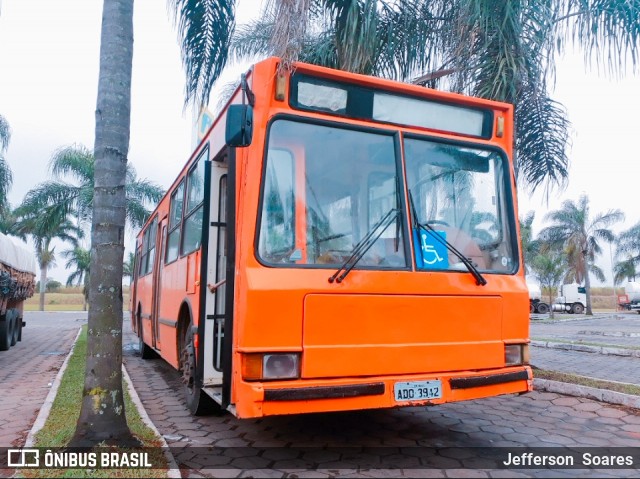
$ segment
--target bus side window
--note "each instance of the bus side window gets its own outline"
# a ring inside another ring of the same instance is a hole
[[[145,231],[143,237],[143,241],[141,251],[142,254],[140,262],[139,275],[143,276],[151,272],[154,263],[155,253],[155,248],[157,224],[157,216],[149,225]]]
[[[295,214],[294,183],[294,165],[292,153],[285,150],[271,149],[268,155],[265,176],[265,181],[261,220],[261,231],[259,241],[259,256],[269,263],[295,262],[289,259],[294,249]]]
[[[206,154],[202,154],[196,165],[188,174],[186,202],[186,212],[183,226],[182,249],[182,254],[186,255],[200,248],[202,233],[203,200],[204,198],[204,173],[207,150]]]
[[[171,197],[170,216],[169,233],[167,237],[166,255],[165,262],[169,263],[177,259],[179,253],[179,249],[182,217],[184,201],[184,181],[182,181],[174,192]]]

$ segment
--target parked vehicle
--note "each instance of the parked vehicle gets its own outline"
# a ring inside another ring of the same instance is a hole
[[[529,354],[529,316],[526,311],[527,294],[517,231],[512,150],[513,106],[297,62],[293,74],[279,76],[277,57],[254,64],[137,236],[136,265],[131,292],[131,317],[143,359],[158,355],[182,373],[187,406],[194,415],[221,408],[243,418],[288,414],[429,405],[531,391],[533,385]]]
[[[22,339],[22,329],[25,325],[23,318],[23,304],[25,300],[33,295],[35,287],[35,280],[36,262],[33,254],[25,244],[0,233],[0,351],[5,351]]]
[[[540,287],[538,285],[530,283],[526,283],[529,290],[530,308],[530,313],[534,313],[545,314],[549,312],[550,308],[549,304],[543,301]]]
[[[638,312],[640,315],[640,283],[631,281],[629,281],[624,288],[625,294],[620,296],[619,297],[619,307],[622,309],[639,311]]]
[[[581,314],[584,312],[586,304],[586,290],[584,286],[581,286],[576,283],[572,283],[559,286],[558,296],[552,306],[554,311],[565,312],[572,314]]]

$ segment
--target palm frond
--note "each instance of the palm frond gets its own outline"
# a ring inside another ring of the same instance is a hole
[[[594,60],[598,68],[616,76],[624,74],[629,66],[636,72],[640,49],[640,3],[636,0],[572,0],[564,2],[567,8],[556,19],[559,35],[563,40],[571,39],[573,45],[583,50],[587,66]]]
[[[173,18],[178,30],[178,34],[181,45],[182,62],[186,73],[185,98],[185,105],[192,101],[205,106],[208,102],[211,88],[219,76],[227,61],[230,40],[233,32],[235,15],[234,0],[168,0],[169,9],[173,14]]]
[[[7,120],[0,114],[0,153],[5,151],[8,147],[11,137],[11,129],[9,124]]]
[[[569,159],[566,152],[569,141],[568,133],[569,125],[565,110],[561,105],[545,95],[531,88],[527,88],[522,91],[515,104],[516,153],[515,164],[518,181],[527,186],[532,192],[544,184],[547,196],[553,187],[564,188],[567,184],[569,173]]]
[[[10,189],[13,181],[13,177],[11,169],[7,162],[5,160],[2,154],[0,154],[0,213],[3,213],[6,208],[8,204],[7,200],[7,196]]]
[[[89,185],[93,186],[93,182],[95,167],[93,152],[83,145],[78,144],[62,147],[55,151],[50,161],[49,167],[51,172],[55,178],[61,178],[65,176],[71,176],[82,185]]]

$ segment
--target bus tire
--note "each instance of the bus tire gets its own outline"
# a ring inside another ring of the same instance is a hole
[[[583,313],[585,308],[584,307],[581,303],[576,302],[571,305],[571,313],[576,314],[581,314]]]
[[[140,356],[143,360],[147,360],[155,358],[157,356],[154,350],[144,342],[142,325],[140,321],[138,321],[138,325],[139,351]]]
[[[143,360],[147,360],[152,359],[156,357],[156,354],[154,350],[143,341],[142,332],[139,338],[139,352],[140,356]]]
[[[0,351],[5,351],[9,349],[11,341],[10,339],[9,332],[10,320],[5,316],[0,319]]]
[[[196,374],[196,353],[193,341],[193,334],[191,331],[191,322],[186,329],[184,336],[181,357],[181,367],[183,386],[186,403],[192,415],[197,416],[209,415],[215,413],[221,412],[219,405],[201,389],[197,387],[195,378]]]

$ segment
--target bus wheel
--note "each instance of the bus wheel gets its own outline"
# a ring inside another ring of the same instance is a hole
[[[584,306],[580,303],[573,303],[571,307],[571,313],[578,314],[582,314],[584,311]]]
[[[185,398],[190,412],[195,416],[199,416],[211,414],[220,411],[218,404],[196,385],[196,353],[193,341],[193,334],[191,331],[191,324],[190,322],[184,335],[181,360],[182,381],[184,385]]]
[[[157,356],[154,350],[144,342],[143,335],[143,331],[142,327],[141,322],[138,322],[139,346],[139,353],[141,358],[145,360],[152,359]]]

